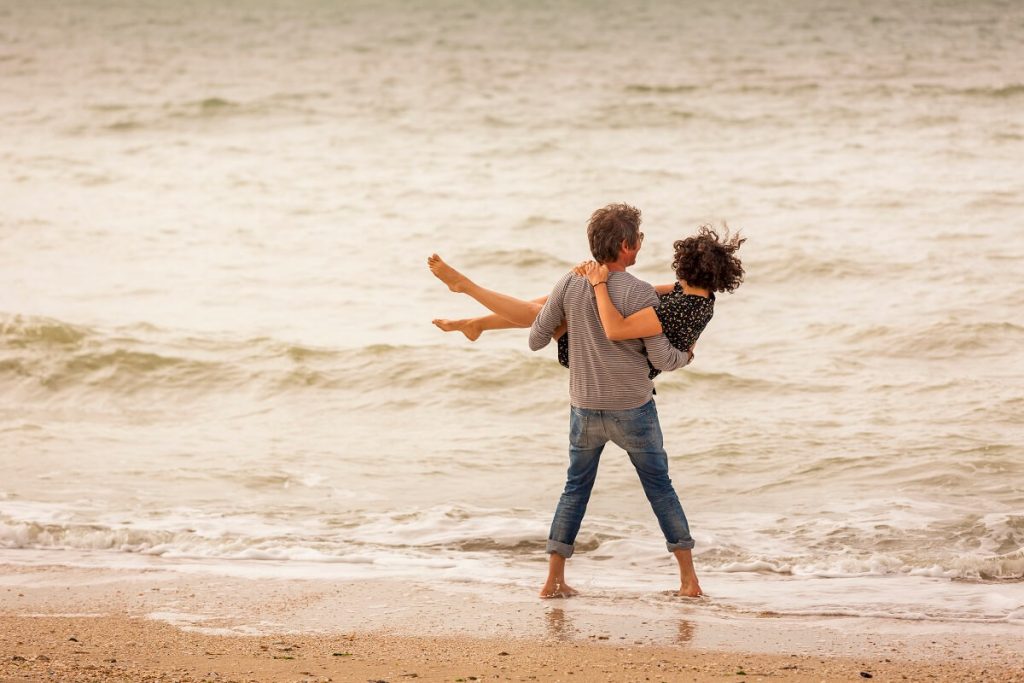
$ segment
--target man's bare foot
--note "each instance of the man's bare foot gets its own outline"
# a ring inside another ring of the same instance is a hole
[[[694,581],[683,582],[677,594],[683,597],[699,597],[703,595],[702,589],[697,581],[693,580]]]
[[[457,331],[462,332],[469,341],[476,341],[480,336],[482,331],[479,325],[472,319],[451,320],[447,319],[435,319],[431,322],[440,329],[446,332]]]
[[[443,261],[441,257],[435,253],[428,257],[427,262],[432,273],[439,279],[447,285],[452,292],[458,293],[464,291],[464,285],[468,280],[466,277]]]
[[[681,586],[677,595],[684,597],[701,597],[703,593],[700,587],[694,567],[692,559],[692,551],[688,549],[677,548],[673,552],[679,564]]]
[[[540,591],[539,596],[544,599],[563,598],[569,598],[578,595],[578,592],[567,584],[556,580],[549,580]]]

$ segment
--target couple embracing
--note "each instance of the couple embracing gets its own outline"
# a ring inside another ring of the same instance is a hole
[[[743,268],[735,253],[744,240],[727,234],[722,238],[706,225],[694,236],[675,242],[674,266],[676,282],[656,288],[625,271],[634,264],[643,243],[639,210],[626,204],[613,204],[593,212],[586,231],[594,261],[582,264],[560,279],[549,296],[527,302],[481,287],[434,255],[427,260],[433,273],[454,291],[468,294],[492,311],[492,315],[466,320],[434,320],[435,325],[446,331],[460,331],[473,341],[485,330],[530,326],[529,346],[536,351],[556,339],[560,361],[570,369],[569,464],[565,486],[557,505],[547,541],[550,569],[540,597],[569,597],[577,593],[565,581],[565,561],[571,557],[595,480],[601,453],[609,440],[627,452],[681,573],[679,595],[693,597],[702,595],[692,560],[693,541],[685,515],[671,481],[655,402],[653,379],[659,372],[679,369],[693,360],[693,345],[713,314],[715,292],[734,290],[743,280]]]

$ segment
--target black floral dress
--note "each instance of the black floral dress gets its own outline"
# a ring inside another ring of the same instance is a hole
[[[664,333],[671,344],[678,349],[685,352],[689,350],[697,340],[713,316],[715,299],[714,292],[708,297],[685,294],[677,281],[672,291],[658,296],[660,301],[654,310],[663,328]],[[565,367],[569,367],[568,333],[557,339],[558,361]],[[649,377],[653,379],[661,372],[650,365]]]

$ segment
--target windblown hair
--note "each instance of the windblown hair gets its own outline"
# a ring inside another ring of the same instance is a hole
[[[611,204],[595,211],[591,216],[588,226],[588,238],[592,255],[598,263],[607,263],[615,261],[618,257],[623,239],[631,246],[636,246],[639,240],[639,226],[641,222],[641,213],[639,209],[623,203]]]
[[[696,235],[674,242],[674,259],[672,265],[678,278],[695,287],[709,290],[713,292],[734,291],[743,281],[744,271],[741,261],[735,254],[746,239],[740,237],[739,232],[731,236],[727,226],[722,237],[709,225],[703,225],[698,230]]]

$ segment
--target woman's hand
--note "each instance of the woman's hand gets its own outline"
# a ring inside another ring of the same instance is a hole
[[[587,263],[584,273],[593,287],[598,284],[607,282],[609,275],[609,271],[607,266],[598,264],[592,261]]]
[[[596,262],[592,260],[582,261],[576,266],[571,269],[571,272],[581,277],[587,277],[587,269],[592,265],[596,265]]]
[[[609,276],[609,272],[607,267],[592,260],[582,262],[573,268],[571,272],[582,277],[586,277],[593,287],[600,283],[607,282]]]

